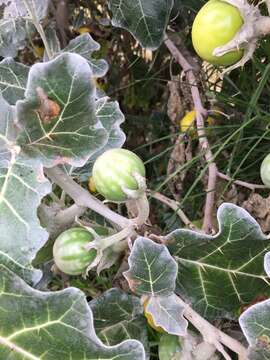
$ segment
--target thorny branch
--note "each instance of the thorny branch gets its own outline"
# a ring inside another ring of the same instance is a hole
[[[205,206],[203,226],[203,230],[207,233],[212,232],[213,226],[212,221],[212,217],[213,209],[215,201],[215,190],[217,178],[217,168],[215,163],[213,160],[213,155],[210,148],[205,132],[204,123],[204,118],[207,117],[207,111],[203,106],[199,90],[197,84],[195,72],[192,66],[186,59],[172,41],[168,38],[166,38],[165,43],[172,55],[175,59],[180,65],[185,73],[189,84],[191,84],[191,91],[195,109],[196,113],[196,118],[197,130],[201,148],[204,153],[205,159],[208,165],[208,179],[207,192]]]

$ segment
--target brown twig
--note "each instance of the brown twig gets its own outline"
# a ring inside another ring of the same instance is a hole
[[[208,181],[204,215],[203,229],[206,233],[210,233],[213,229],[212,220],[213,209],[215,201],[215,190],[217,178],[217,168],[215,163],[213,159],[213,155],[210,148],[205,132],[204,122],[204,118],[207,117],[207,111],[203,106],[200,94],[197,83],[196,78],[195,72],[193,67],[186,59],[172,41],[168,38],[166,38],[165,43],[172,55],[182,68],[186,74],[188,82],[191,87],[191,92],[193,100],[196,113],[196,117],[197,129],[199,140],[201,148],[204,153],[205,159],[208,165]]]
[[[224,174],[218,171],[217,173],[218,177],[229,182],[233,183],[233,184],[241,186],[247,188],[252,191],[256,190],[257,189],[264,189],[268,188],[264,185],[250,183],[239,180],[232,179],[232,178],[227,175]]]
[[[205,341],[209,343],[214,345],[219,352],[223,355],[226,360],[231,360],[231,358],[224,349],[223,345],[235,352],[238,356],[238,360],[247,360],[247,349],[239,342],[223,332],[215,327],[202,317],[194,310],[181,299],[179,298],[185,308],[184,315],[194,327],[198,329],[202,335]]]
[[[180,207],[180,204],[176,201],[169,198],[158,192],[150,192],[151,197],[161,202],[169,207],[176,212],[176,213],[182,221],[186,226],[193,230],[197,230],[196,226],[192,223]]]

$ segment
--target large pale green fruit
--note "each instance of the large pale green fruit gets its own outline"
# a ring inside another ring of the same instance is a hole
[[[194,48],[200,57],[210,63],[217,65],[227,66],[235,63],[241,59],[243,55],[243,50],[229,52],[221,57],[217,57],[212,54],[215,48],[222,46],[226,44],[235,37],[236,33],[239,31],[243,24],[243,19],[238,9],[224,1],[216,0],[210,0],[204,5],[198,13],[194,21],[192,29],[192,40]]]
[[[268,154],[263,161],[261,165],[260,174],[261,172],[261,178],[264,184],[268,187],[270,187],[270,154]]]
[[[139,157],[131,151],[124,149],[111,149],[102,154],[95,162],[92,175],[97,191],[101,194],[108,200],[118,202],[127,201],[127,196],[123,190],[123,189],[138,190],[138,184],[134,176],[135,172],[139,174],[143,177],[145,177],[145,168],[143,163]]]
[[[91,249],[90,251],[85,250],[85,246],[94,239],[93,235],[85,229],[81,228],[72,228],[62,233],[56,240],[53,247],[53,254],[55,263],[58,268],[63,272],[70,275],[76,275],[83,274],[89,265],[93,262],[95,258],[97,253],[95,249]]]

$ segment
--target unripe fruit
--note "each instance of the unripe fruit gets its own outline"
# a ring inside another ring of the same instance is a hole
[[[135,177],[138,173],[141,177],[145,177],[145,168],[143,163],[139,157],[132,152],[124,149],[111,149],[104,153],[95,161],[92,174],[97,191],[101,194],[108,200],[118,202],[125,201],[129,198],[123,190],[125,189],[132,190],[138,190],[139,188],[138,183]]]
[[[53,247],[53,254],[55,263],[57,267],[63,272],[70,275],[76,275],[83,274],[86,270],[88,266],[93,262],[95,258],[97,253],[95,249],[88,251],[84,248],[88,243],[94,240],[94,236],[90,232],[85,229],[81,228],[72,228],[62,233],[56,240]]]
[[[222,46],[226,44],[233,39],[242,26],[243,24],[243,19],[238,9],[224,1],[216,0],[211,0],[204,5],[198,13],[194,21],[192,29],[192,40],[194,48],[199,56],[203,59],[215,65],[229,66],[235,63],[241,59],[243,55],[243,50],[229,52],[222,56],[219,57],[212,55],[215,48]]]
[[[263,161],[261,165],[260,173],[261,175],[262,182],[268,187],[270,187],[270,154],[268,154]]]

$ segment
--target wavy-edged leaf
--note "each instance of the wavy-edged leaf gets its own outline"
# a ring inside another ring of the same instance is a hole
[[[17,115],[22,131],[17,141],[24,153],[30,158],[35,158],[41,160],[44,166],[49,167],[65,163],[74,166],[83,166],[90,156],[99,150],[106,142],[108,137],[107,133],[95,116],[95,87],[92,78],[92,73],[86,60],[77,54],[65,53],[46,63],[40,63],[33,65],[30,71],[24,100],[17,102]],[[43,96],[39,95],[42,90]]]
[[[140,237],[135,240],[130,256],[128,260],[129,266],[129,270],[123,274],[127,280],[132,291],[138,295],[161,296],[169,295],[175,290],[175,282],[177,274],[177,265],[175,261],[171,256],[166,246],[157,244],[146,238]]]
[[[146,320],[143,314],[143,310],[139,298],[127,294],[119,289],[114,288],[107,291],[97,298],[91,301],[89,304],[93,313],[94,321],[94,325],[98,336],[104,344],[110,346],[115,345],[122,341],[130,339],[136,339],[142,343],[147,353],[149,352],[149,346],[148,342]]]
[[[242,304],[251,303],[259,295],[270,295],[269,278],[264,274],[263,261],[264,256],[270,247],[270,241],[262,232],[257,222],[243,209],[232,204],[223,203],[220,207],[217,214],[220,229],[217,235],[210,236],[188,230],[177,230],[168,235],[165,241],[178,264],[178,276],[176,284],[176,292],[191,302],[194,309],[210,319],[219,316],[235,317]]]
[[[270,359],[270,300],[266,300],[252,306],[248,309],[240,316],[239,321],[242,330],[251,348],[250,351],[250,360],[266,360]]]
[[[3,14],[2,18],[0,20],[0,56],[7,57],[15,57],[20,49],[26,46],[26,38],[34,33],[35,29],[32,23],[32,16],[35,16],[39,21],[45,18],[48,12],[49,0],[27,0],[29,6],[27,7],[24,1],[20,0],[1,0],[0,5],[2,6]]]
[[[125,120],[124,116],[119,107],[118,102],[114,101],[110,101],[108,97],[102,97],[96,101],[96,113],[97,119],[101,122],[103,126],[106,130],[108,134],[108,140],[106,144],[93,156],[89,159],[84,167],[80,168],[74,170],[72,174],[79,177],[81,181],[85,181],[88,179],[92,172],[93,165],[97,157],[104,152],[112,148],[120,148],[124,144],[126,137],[120,126]]]
[[[32,289],[18,277],[4,267],[0,265],[0,359],[15,359],[49,360],[53,359],[70,360],[118,359],[125,360],[145,359],[143,346],[138,341],[129,340],[113,347],[104,346],[95,334],[92,313],[87,303],[83,292],[75,288],[70,288],[57,292],[42,292]]]
[[[70,41],[69,45],[62,51],[66,52],[77,53],[83,57],[87,60],[89,65],[92,70],[94,77],[103,77],[108,70],[108,64],[105,60],[101,59],[97,59],[93,58],[93,53],[100,49],[100,45],[95,41],[93,39],[89,33],[86,33],[81,35]]]
[[[114,26],[123,28],[129,31],[140,43],[143,47],[151,49],[157,49],[161,44],[164,38],[164,34],[168,23],[173,4],[173,0],[110,0],[109,3],[110,8],[113,14],[112,23]]]
[[[185,308],[179,300],[175,294],[172,294],[168,296],[154,296],[150,297],[145,310],[152,315],[155,325],[164,329],[168,333],[172,335],[185,336],[187,330],[188,324],[187,320],[183,316]]]
[[[50,183],[44,178],[41,164],[32,160],[28,160],[22,157],[20,153],[20,148],[14,143],[17,133],[14,124],[14,109],[6,103],[4,99],[0,98],[1,115],[0,128],[0,235],[0,262],[5,264],[29,282],[34,281],[38,281],[41,275],[39,271],[32,271],[31,262],[35,256],[37,251],[43,246],[48,236],[47,232],[41,227],[36,213],[37,209],[43,197],[50,192],[51,188]]]
[[[29,71],[29,67],[15,61],[11,58],[7,58],[0,62],[0,87],[1,93],[4,98],[10,105],[14,105],[17,101],[24,98],[24,93],[26,89],[27,80]]]

